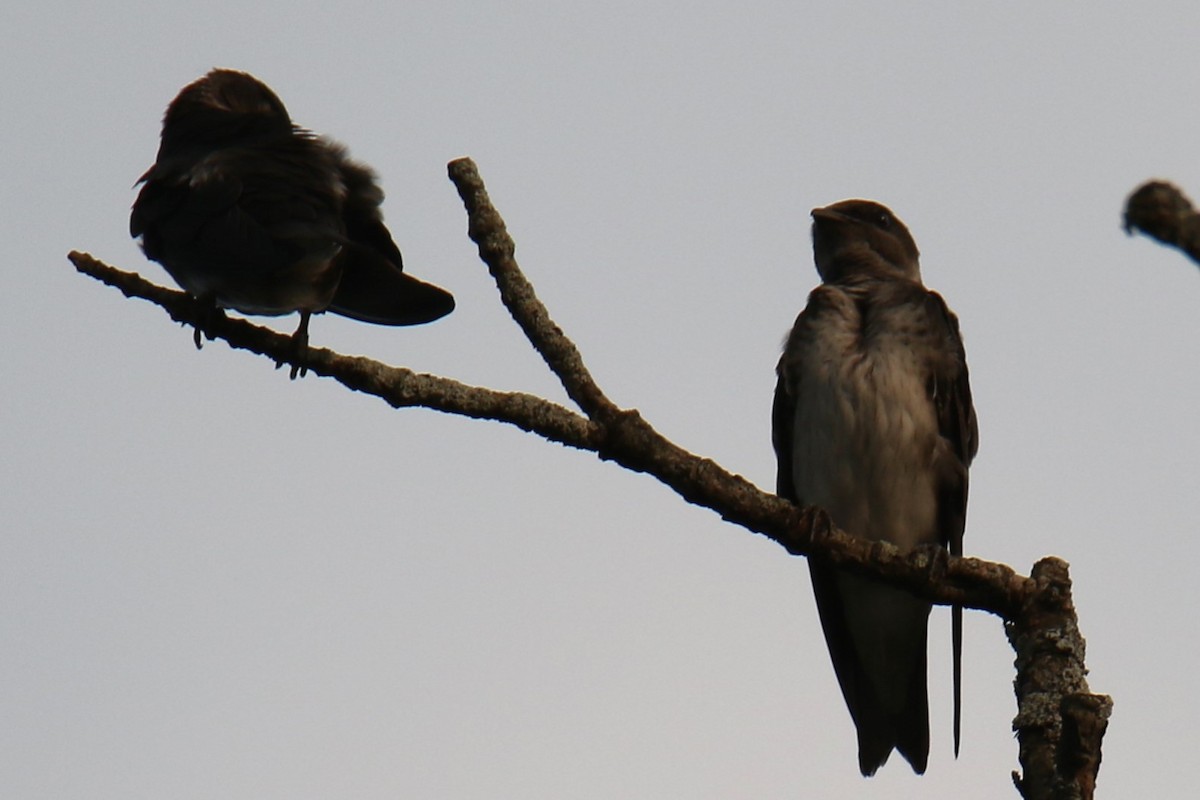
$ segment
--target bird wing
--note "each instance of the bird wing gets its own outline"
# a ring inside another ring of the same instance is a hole
[[[969,483],[968,468],[978,449],[978,424],[972,400],[965,354],[957,318],[949,309],[941,296],[934,292],[928,292],[925,301],[927,314],[941,340],[943,357],[935,360],[929,379],[929,394],[935,408],[939,434],[948,445],[949,457],[945,458],[939,475],[938,496],[938,521],[939,539],[953,556],[962,556]],[[956,604],[951,607],[952,620],[953,730],[955,755],[959,752],[961,733],[962,606]]]
[[[176,260],[180,252],[194,253],[193,259],[241,260],[243,251],[248,249],[261,259],[264,248],[269,252],[270,241],[238,205],[244,191],[242,181],[234,174],[224,171],[211,171],[201,179],[195,179],[191,169],[180,170],[156,165],[143,176],[144,184],[133,206],[129,229],[134,237],[141,236],[148,256],[156,260]]]
[[[220,151],[185,169],[152,168],[134,205],[130,223],[131,235],[141,235],[148,256],[167,264],[182,262],[187,267],[244,274],[273,274],[306,257],[331,257],[337,250],[336,214],[330,203],[321,201],[318,192],[298,190],[281,175],[273,174],[274,168],[245,152]]]
[[[776,495],[798,504],[793,476],[792,443],[795,407],[790,395],[784,371],[784,365],[782,358],[777,371],[777,381],[774,395],[772,413],[772,443],[777,459]]]

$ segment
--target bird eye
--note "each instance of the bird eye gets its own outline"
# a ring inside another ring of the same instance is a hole
[[[885,212],[880,212],[876,221],[877,226],[883,229],[889,228],[891,223],[891,216]]]

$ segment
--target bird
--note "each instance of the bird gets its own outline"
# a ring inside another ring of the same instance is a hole
[[[850,199],[811,211],[815,265],[821,280],[787,336],[778,366],[772,413],[772,440],[777,459],[777,494],[796,504],[823,508],[837,527],[855,538],[887,542],[905,551],[921,545],[937,545],[961,557],[968,491],[968,469],[978,450],[978,428],[959,323],[941,296],[922,285],[917,245],[906,227],[889,208],[871,200]],[[808,559],[818,613],[837,679],[857,732],[859,771],[871,777],[897,749],[918,775],[926,771],[929,748],[927,633],[931,604],[906,591]],[[962,608],[952,607],[954,753],[958,755],[961,732]]]
[[[203,320],[230,308],[244,314],[276,316],[299,312],[301,321],[292,338],[295,361],[307,352],[309,316],[326,311],[373,324],[398,326],[428,323],[449,314],[456,306],[450,292],[404,273],[401,254],[383,220],[380,208],[384,195],[372,168],[351,159],[345,146],[294,124],[281,100],[267,85],[246,72],[216,67],[182,89],[165,110],[156,161],[136,182],[142,186],[130,212],[130,232],[148,258],[161,264],[176,283],[201,304]],[[201,323],[193,333],[196,346],[201,347]],[[292,378],[307,370],[293,366]]]

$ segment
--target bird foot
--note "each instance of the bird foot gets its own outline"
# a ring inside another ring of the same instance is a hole
[[[202,335],[210,341],[215,340],[214,326],[226,318],[223,310],[217,306],[214,299],[210,297],[194,297],[197,308],[197,322],[194,326],[193,339],[197,351],[202,349]]]
[[[291,338],[290,353],[287,358],[276,362],[276,369],[281,368],[285,362],[292,362],[289,377],[293,381],[298,377],[306,377],[308,369],[301,363],[307,358],[308,346],[308,325],[311,314],[309,311],[301,311],[301,320],[299,326]]]

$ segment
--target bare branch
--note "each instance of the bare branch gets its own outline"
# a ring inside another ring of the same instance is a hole
[[[773,539],[795,555],[815,555],[845,569],[894,581],[933,601],[985,610],[1007,618],[1019,608],[1028,592],[1029,580],[1007,566],[975,559],[949,557],[943,548],[931,546],[904,552],[884,542],[867,542],[837,530],[823,511],[813,508],[801,509],[667,440],[634,410],[622,410],[603,398],[605,421],[590,420],[545,399],[522,393],[504,393],[384,364],[365,357],[343,355],[328,349],[310,347],[297,363],[318,375],[333,378],[351,389],[380,397],[394,407],[425,407],[444,412],[508,423],[556,442],[594,452],[629,469],[654,476],[690,502],[710,508],[727,520]],[[78,270],[121,290],[126,296],[146,299],[163,307],[175,321],[190,325],[205,324],[210,335],[224,340],[232,347],[260,354],[278,363],[296,360],[290,337],[238,318],[207,315],[210,311],[184,293],[156,286],[134,273],[120,271],[82,252],[68,255]],[[585,384],[591,382],[572,343],[550,320],[531,292],[519,314],[553,327],[530,335],[557,356],[546,361],[562,371],[564,385],[582,375]],[[504,265],[506,285],[528,285],[514,260]],[[486,222],[474,222],[484,239],[494,236]],[[500,226],[504,225],[492,208],[489,212]]]
[[[598,441],[598,426],[566,408],[533,395],[498,391],[469,385],[450,379],[386,365],[364,357],[343,355],[327,349],[309,347],[298,363],[316,374],[332,378],[351,389],[379,397],[394,407],[422,406],[443,412],[507,423],[561,444],[594,451]],[[184,293],[157,286],[136,274],[115,269],[85,253],[73,251],[68,256],[79,271],[121,290],[127,296],[148,300],[164,308],[176,322],[195,326],[203,323],[211,334],[226,341],[230,346],[266,356],[277,363],[296,360],[290,337],[240,319],[219,315],[214,319],[207,308]]]
[[[1091,798],[1100,761],[1100,746],[1112,700],[1088,693],[1083,640],[1078,630],[1066,562],[1051,557],[1037,564],[1030,578],[1003,564],[950,556],[942,547],[928,546],[902,552],[890,544],[856,539],[835,528],[822,509],[797,507],[667,440],[633,409],[620,409],[596,385],[574,344],[552,320],[514,259],[515,246],[471,159],[457,159],[448,169],[467,209],[469,233],[498,286],[503,303],[587,418],[547,400],[523,393],[505,393],[313,347],[297,360],[291,338],[245,321],[216,315],[181,292],[162,288],[75,251],[69,255],[77,269],[126,293],[161,305],[177,322],[205,327],[206,334],[278,362],[287,361],[399,407],[421,406],[453,414],[508,423],[556,442],[596,453],[599,457],[657,478],[691,503],[708,507],[725,519],[775,540],[791,553],[821,559],[840,568],[902,586],[931,601],[989,611],[1005,619],[1017,657],[1018,735],[1024,776],[1013,776],[1025,798]]]
[[[1006,616],[1020,605],[1027,581],[1009,567],[975,559],[951,559],[938,547],[921,548],[905,553],[883,542],[866,542],[838,531],[819,509],[800,509],[664,438],[634,410],[620,410],[606,400],[608,421],[602,426],[549,401],[523,393],[505,393],[387,365],[364,357],[343,355],[327,349],[310,347],[300,363],[315,374],[333,378],[351,389],[380,397],[394,407],[421,406],[453,414],[508,423],[556,442],[591,451],[632,470],[653,475],[689,501],[710,508],[728,520],[770,537],[796,555],[815,554],[843,568],[896,581],[938,603],[956,603]],[[69,256],[78,270],[122,291],[126,296],[146,299],[163,307],[175,321],[189,325],[206,324],[210,333],[235,348],[261,354],[277,362],[295,358],[290,337],[236,318],[206,316],[208,310],[184,293],[156,286],[134,273],[120,271],[84,253],[72,252]],[[573,345],[552,322],[553,330],[536,336],[556,342],[547,347],[567,352],[569,357],[551,362],[569,376],[590,375],[572,368],[580,359]],[[528,285],[515,262],[508,263],[506,281]]]

